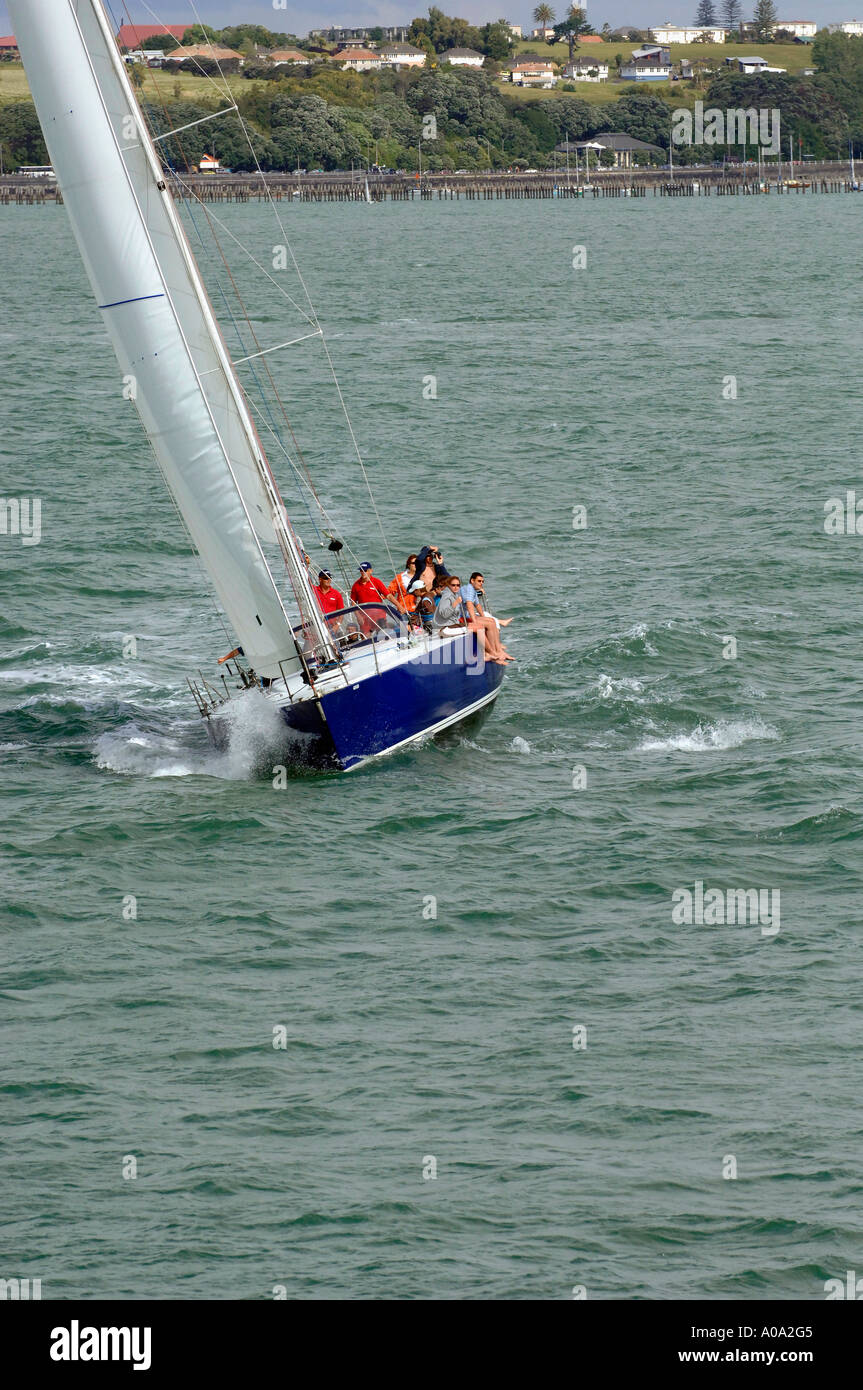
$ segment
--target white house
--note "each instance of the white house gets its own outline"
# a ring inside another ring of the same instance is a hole
[[[288,48],[273,50],[267,54],[269,61],[276,66],[282,65],[309,64],[313,59],[311,54]]]
[[[511,80],[514,84],[526,87],[532,87],[553,88],[555,81],[554,66],[550,60],[532,55],[522,55],[510,65]]]
[[[839,30],[847,35],[854,36],[863,36],[863,22],[855,20],[851,20],[839,23]]]
[[[740,73],[748,75],[767,73],[786,73],[786,69],[768,65],[767,60],[761,57],[755,56],[751,57],[742,57],[731,61],[735,62]]]
[[[665,25],[651,27],[649,34],[658,44],[690,44],[699,42],[725,43],[727,31],[723,28],[717,26],[683,27],[673,25],[668,21]]]
[[[536,40],[546,41],[555,37],[553,28],[549,27],[543,28],[534,28],[531,32],[530,38]]]
[[[426,60],[426,52],[407,43],[391,42],[387,41],[380,45],[380,58],[383,65],[396,68],[424,66]]]
[[[343,70],[353,70],[359,72],[377,69],[382,66],[382,55],[365,48],[348,48],[340,51],[333,55],[333,61],[340,63]]]
[[[566,64],[562,72],[563,79],[573,81],[599,82],[608,80],[609,72],[609,65],[605,62],[582,57],[570,64]]]
[[[648,81],[669,80],[672,66],[668,49],[658,46],[649,45],[632,51],[631,60],[621,66],[620,75],[623,80]]]
[[[460,48],[456,47],[445,51],[440,54],[440,60],[457,66],[477,68],[482,67],[485,60],[483,54],[468,48]]]
[[[139,49],[128,52],[124,56],[124,60],[127,64],[140,63],[152,68],[160,68],[164,65],[165,55],[164,50],[158,49],[147,50]]]
[[[802,38],[814,38],[817,32],[817,23],[810,21],[794,21],[780,20],[776,23],[774,31],[783,30],[792,33],[795,37]]]
[[[520,24],[509,24],[508,22],[507,27],[514,38],[521,39],[523,38],[522,27]]]

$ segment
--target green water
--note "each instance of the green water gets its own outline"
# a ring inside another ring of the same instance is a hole
[[[859,584],[863,537],[825,535],[824,502],[860,488],[860,199],[814,198],[288,207],[282,212],[328,334],[395,558],[434,539],[454,569],[482,568],[518,660],[488,721],[343,777],[295,776],[279,791],[265,775],[267,726],[250,715],[228,755],[211,753],[183,681],[225,650],[225,636],[128,404],[62,208],[0,210],[3,495],[42,498],[42,543],[0,535],[0,752],[2,756],[2,1187],[7,1228],[2,1276],[42,1277],[44,1297],[269,1298],[280,1284],[291,1298],[566,1298],[581,1284],[590,1298],[824,1298],[824,1281],[860,1267],[861,775]],[[387,558],[315,343],[271,358],[289,414],[324,498],[353,544],[384,574]],[[782,926],[677,924],[672,894],[701,880],[708,888],[780,892]],[[279,238],[263,208],[224,206],[218,216],[267,263]],[[255,310],[263,342],[281,342],[295,327],[273,292]],[[288,473],[273,461],[308,547],[317,545]]]

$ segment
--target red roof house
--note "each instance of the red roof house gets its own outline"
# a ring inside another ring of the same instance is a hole
[[[181,43],[187,30],[191,27],[189,23],[178,25],[162,25],[146,24],[125,24],[120,27],[117,36],[117,41],[120,47],[131,50],[140,49],[147,38],[169,34]]]

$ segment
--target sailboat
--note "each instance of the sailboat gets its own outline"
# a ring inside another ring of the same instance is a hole
[[[282,718],[298,762],[345,772],[487,710],[498,694],[505,667],[485,658],[475,636],[462,627],[433,637],[416,628],[389,602],[355,604],[325,616],[318,604],[303,547],[284,504],[161,164],[101,0],[9,0],[10,15],[65,207],[124,379],[124,396],[134,402],[160,469],[236,639],[220,680],[189,683],[214,743],[224,742],[236,703],[263,697]]]
[[[861,191],[861,185],[856,176],[853,141],[849,141],[850,171],[850,183],[849,185],[850,191]]]

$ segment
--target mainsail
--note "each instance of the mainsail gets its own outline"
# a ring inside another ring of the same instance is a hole
[[[262,546],[277,540],[286,562],[300,613],[324,644],[330,641],[310,588],[310,582],[200,276],[100,0],[9,0],[10,15],[51,159],[84,263],[124,376],[125,394],[135,402],[165,479],[246,656],[259,675],[278,675],[279,661],[296,670],[297,659],[290,621]]]

